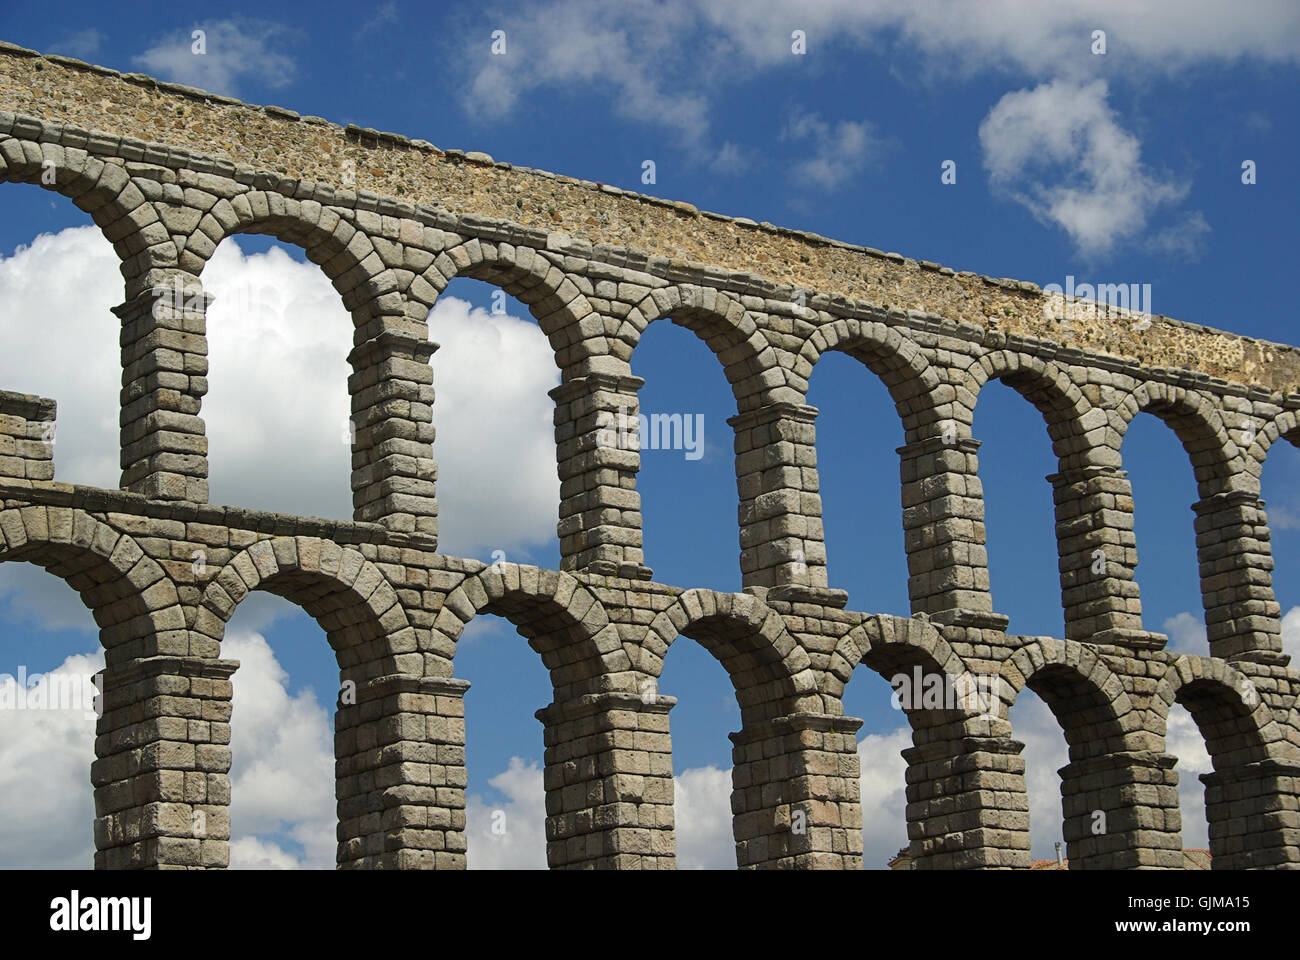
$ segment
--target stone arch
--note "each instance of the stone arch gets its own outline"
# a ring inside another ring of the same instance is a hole
[[[219,643],[236,608],[253,590],[261,589],[278,595],[300,606],[319,623],[336,654],[342,674],[357,682],[391,674],[423,676],[423,659],[417,648],[416,636],[391,584],[379,569],[354,548],[319,538],[298,536],[260,540],[234,555],[215,575],[204,590],[193,628],[194,633]]]
[[[997,678],[994,674],[985,688],[974,682],[979,675],[969,670],[964,660],[928,620],[874,614],[844,635],[837,644],[824,679],[823,688],[829,703],[834,702],[841,710],[844,691],[854,671],[861,665],[891,684],[899,673],[909,674],[918,667],[924,677],[941,676],[950,687],[958,704],[956,710],[902,707],[914,732],[922,732],[918,745],[938,736],[946,736],[954,732],[951,726],[983,713],[1001,704],[997,694]]]
[[[1288,440],[1300,449],[1300,411],[1292,410],[1282,410],[1257,431],[1254,442],[1244,454],[1248,460],[1248,467],[1252,475],[1258,478],[1271,448],[1279,439]]]
[[[480,613],[494,614],[509,620],[543,660],[550,673],[557,702],[603,689],[602,681],[623,692],[639,692],[633,679],[631,662],[602,603],[585,585],[567,573],[502,562],[470,574],[447,596],[433,624],[433,649],[446,652],[436,667],[449,673],[455,648],[466,624]]]
[[[96,619],[109,664],[146,656],[165,654],[212,656],[216,652],[201,645],[191,645],[176,586],[158,562],[146,555],[132,536],[117,530],[83,510],[66,507],[27,506],[0,510],[0,562],[28,561],[42,567],[75,590]]]
[[[921,439],[924,428],[949,414],[952,419],[968,430],[971,412],[958,401],[959,394],[952,386],[942,383],[938,374],[916,343],[882,322],[841,318],[818,326],[799,349],[800,368],[806,368],[804,388],[805,393],[815,365],[827,351],[839,351],[857,359],[882,380],[893,398],[909,443]],[[951,410],[945,410],[944,404],[952,404]]]
[[[1165,743],[1169,710],[1175,701],[1186,707],[1205,743],[1214,771],[1199,777],[1205,787],[1205,807],[1213,869],[1234,869],[1295,863],[1300,856],[1291,824],[1274,812],[1287,809],[1285,796],[1294,794],[1294,772],[1300,768],[1300,746],[1295,741],[1295,730],[1284,728],[1268,701],[1256,690],[1249,678],[1221,659],[1182,655],[1173,660],[1157,685],[1150,709],[1152,730]],[[1294,708],[1287,720],[1295,718]]]
[[[174,267],[179,262],[176,245],[154,206],[134,182],[122,163],[102,160],[82,150],[44,142],[39,143],[12,137],[0,137],[0,182],[29,183],[63,195],[91,217],[119,256],[121,273],[127,282],[128,298],[148,288],[146,276],[150,270]],[[46,170],[54,173],[54,184],[44,182]]]
[[[445,248],[425,252],[434,255],[426,269],[413,279],[406,291],[422,320],[453,278],[462,277],[484,281],[497,287],[526,305],[551,344],[559,368],[567,373],[578,362],[609,352],[603,338],[605,324],[594,312],[586,297],[572,280],[540,251],[531,247],[470,237]]]
[[[1104,460],[1118,462],[1118,454],[1108,457],[1104,454],[1117,437],[1113,437],[1103,412],[1094,408],[1065,371],[1052,361],[1008,350],[985,353],[966,373],[965,386],[977,400],[980,391],[989,380],[1000,380],[1013,388],[1038,409],[1046,421],[1054,452],[1064,470],[1087,463],[1100,465]]]
[[[1008,730],[1000,689],[1004,683],[997,673],[974,672],[928,619],[873,615],[851,629],[837,643],[824,678],[826,695],[843,709],[842,696],[854,670],[864,666],[888,682],[909,725],[909,740],[901,755],[907,765],[905,777],[907,835],[916,869],[936,869],[955,859],[967,866],[979,862],[1003,864],[1001,847],[1024,828],[1013,821],[1025,792],[1017,755],[996,760],[1000,776],[997,796],[987,791],[987,782],[969,776],[974,760],[993,741],[1005,743]],[[985,830],[967,829],[960,838],[953,833],[952,816],[959,810],[964,824],[980,824]]]
[[[1136,709],[1124,685],[1095,646],[1050,638],[1024,638],[1024,643],[1000,666],[1007,711],[1026,686],[1034,690],[1047,704],[1067,741],[1069,762],[1059,769],[1062,827],[1070,869],[1114,869],[1182,863],[1176,833],[1169,828],[1177,818],[1177,792],[1172,758],[1151,749],[1149,734],[1144,727],[1145,713]]]
[[[649,324],[665,317],[696,334],[718,359],[736,398],[738,411],[742,413],[768,402],[803,403],[803,391],[796,386],[794,376],[780,361],[775,349],[760,330],[753,317],[735,296],[711,287],[691,284],[678,284],[651,290],[622,320],[610,342],[611,350],[630,363],[632,354]]]
[[[1139,385],[1118,404],[1119,423],[1117,427],[1122,442],[1128,427],[1139,412],[1149,412],[1165,422],[1176,434],[1190,457],[1201,498],[1232,489],[1249,489],[1254,480],[1244,466],[1242,454],[1230,435],[1217,407],[1210,398],[1194,390],[1159,382],[1148,381]]]
[[[1009,350],[997,350],[984,355],[966,371],[966,386],[977,397],[989,380],[1001,380],[1033,405],[1044,418],[1058,470],[1045,478],[1053,487],[1055,531],[1065,637],[1081,641],[1109,629],[1139,629],[1137,586],[1130,570],[1136,557],[1131,526],[1115,525],[1113,515],[1130,503],[1120,467],[1120,436],[1110,423],[1105,410],[1092,404],[1064,368],[1050,360]],[[1106,556],[1108,565],[1104,571],[1093,573],[1097,549]]]
[[[783,618],[758,598],[747,594],[721,593],[704,589],[693,589],[683,592],[673,604],[654,618],[639,643],[628,644],[629,657],[643,676],[658,679],[669,648],[679,634],[697,641],[722,664],[732,681],[745,725],[803,710],[821,711],[822,703],[811,661],[806,651],[789,632]]]
[[[1289,442],[1300,450],[1300,410],[1281,410],[1259,430],[1249,448],[1243,451],[1243,457],[1258,489],[1262,490],[1262,479],[1264,466],[1273,445],[1280,440]],[[1268,598],[1275,606],[1268,610],[1279,618],[1278,623],[1280,630],[1282,611],[1281,603],[1275,594]],[[1296,742],[1300,744],[1300,721],[1291,725],[1296,729],[1293,735]],[[1271,559],[1274,542],[1270,533],[1267,548]],[[1300,720],[1300,703],[1292,713]],[[1257,541],[1253,546],[1257,552],[1264,545]],[[1259,558],[1255,557],[1253,566],[1260,566]],[[1263,520],[1265,514],[1261,511],[1258,517]],[[1270,589],[1272,577],[1270,573]]]
[[[1029,687],[1047,703],[1062,729],[1068,743],[1071,762],[1120,752],[1142,749],[1142,715],[1135,707],[1121,681],[1095,649],[1075,641],[1050,638],[1034,638],[1014,652],[1001,666],[1004,717],[1008,715],[1023,688]]]
[[[279,595],[307,611],[325,632],[339,667],[340,689],[333,718],[334,763],[338,845],[337,862],[342,865],[356,864],[363,854],[382,853],[371,838],[377,830],[391,830],[393,820],[417,815],[402,805],[418,806],[422,816],[430,797],[396,796],[392,785],[406,783],[402,767],[427,757],[432,736],[423,721],[433,710],[404,712],[396,694],[422,692],[424,658],[396,592],[379,568],[354,548],[321,538],[300,536],[258,540],[226,561],[204,589],[192,633],[218,645],[236,608],[255,589]],[[437,703],[432,695],[422,702]]]
[[[1261,697],[1250,679],[1225,661],[1209,657],[1182,655],[1172,661],[1158,683],[1151,704],[1152,731],[1163,740],[1166,736],[1169,712],[1175,702],[1182,704],[1192,716],[1204,741],[1216,771],[1269,759],[1300,761],[1300,748],[1290,740],[1267,702]]]
[[[357,345],[371,338],[378,331],[371,329],[376,318],[402,314],[402,308],[385,302],[386,295],[400,294],[402,287],[392,262],[401,263],[401,246],[389,240],[385,259],[371,234],[352,220],[344,218],[335,209],[312,200],[297,200],[272,190],[247,190],[227,199],[218,199],[199,222],[185,250],[196,258],[194,273],[199,275],[221,240],[240,234],[266,235],[303,249],[307,259],[320,267],[341,297],[356,326],[354,338]],[[377,228],[380,222],[377,215],[372,215]]]
[[[830,696],[840,698],[853,672],[861,663],[888,681],[888,673],[901,666],[918,663],[931,670],[956,675],[964,671],[965,663],[939,632],[928,620],[879,615],[869,617],[846,633],[837,643],[824,679],[823,690]]]

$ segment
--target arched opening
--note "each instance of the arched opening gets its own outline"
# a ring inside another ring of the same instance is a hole
[[[614,825],[608,819],[623,806],[603,797],[614,779],[610,765],[628,744],[592,734],[606,722],[609,706],[596,693],[596,679],[606,669],[628,664],[617,630],[594,594],[568,574],[502,562],[469,574],[444,601],[434,624],[433,650],[444,651],[455,675],[440,684],[484,680],[485,708],[477,710],[472,687],[463,697],[471,703],[439,725],[449,749],[445,775],[453,789],[465,787],[466,734],[477,766],[469,793],[468,851],[448,847],[448,853],[473,868],[606,865],[611,853],[601,833]],[[481,634],[465,639],[470,627],[483,613],[507,619],[532,650],[527,652],[503,632],[480,627]],[[539,656],[546,672],[519,679],[515,670],[505,677],[502,664],[520,656]],[[544,726],[542,730],[517,719],[521,704]],[[468,671],[450,657],[468,654]],[[492,711],[498,714],[491,725],[483,723]],[[459,830],[455,809],[451,830]],[[545,828],[541,822],[543,785]]]
[[[0,476],[67,482],[116,490],[122,477],[119,461],[119,395],[121,390],[120,321],[111,311],[125,299],[121,260],[99,227],[71,201],[53,192],[0,183],[0,343],[0,391],[37,395],[57,403],[57,421],[46,423],[28,422],[25,436],[19,437],[4,401],[0,401]]]
[[[1059,457],[1054,455],[1051,419],[1045,432],[1044,415],[1024,400],[1034,400],[1032,383],[1016,381],[1013,387],[992,379],[981,387],[974,414],[972,436],[981,443],[978,451],[980,488],[983,496],[990,586],[995,610],[1010,617],[1008,633],[1032,636],[1058,636],[1062,629],[1062,596],[1053,489],[1046,478],[1059,472]]]
[[[93,866],[95,806],[90,773],[95,754],[96,719],[92,678],[104,665],[96,622],[78,594],[62,579],[32,563],[2,562],[0,568],[0,797],[5,798],[0,824],[0,869],[89,869]]]
[[[1194,767],[1182,775],[1193,781],[1179,786],[1188,793],[1199,782],[1205,786],[1204,807],[1212,869],[1278,868],[1295,861],[1294,839],[1285,816],[1270,816],[1268,811],[1278,809],[1276,797],[1290,792],[1288,773],[1295,763],[1296,749],[1285,737],[1254,679],[1220,660],[1181,657],[1161,680],[1156,692],[1159,702],[1175,701],[1188,712],[1195,729],[1189,729],[1176,710],[1157,718],[1171,753],[1179,747],[1179,741],[1200,738],[1213,770],[1197,776]],[[1188,826],[1184,825],[1184,847],[1189,846]],[[1262,813],[1256,813],[1253,805],[1262,799]],[[1188,863],[1189,867],[1205,868],[1203,864]]]
[[[651,324],[641,337],[633,355],[632,372],[646,381],[638,393],[640,464],[636,480],[646,561],[658,582],[736,592],[741,586],[738,557],[736,461],[733,430],[726,422],[737,410],[722,367],[701,334],[665,317]]]
[[[1300,666],[1300,428],[1289,431],[1271,445],[1261,477],[1262,496],[1265,500],[1274,566],[1272,573],[1273,589],[1281,610],[1283,651],[1291,656],[1291,666]]]
[[[305,251],[263,235],[247,234],[223,239],[209,259],[202,274],[202,291],[211,297],[206,316],[209,367],[208,388],[202,407],[208,441],[209,499],[215,503],[337,520],[352,520],[353,512],[349,479],[351,466],[348,383],[353,321],[327,276],[308,259]]]
[[[1194,717],[1183,702],[1176,701],[1170,707],[1166,722],[1165,752],[1179,758],[1175,768],[1178,778],[1178,796],[1185,869],[1204,869],[1209,863],[1209,824],[1206,806],[1206,789],[1199,777],[1213,772],[1213,765],[1203,737]]]
[[[856,668],[842,695],[845,714],[864,721],[857,734],[857,751],[860,767],[860,790],[862,849],[862,866],[864,870],[912,869],[907,814],[907,762],[902,752],[914,746],[913,723],[922,717],[923,708],[913,706],[906,691],[914,685],[916,670],[923,679],[934,674],[919,660],[896,656],[879,656]]]
[[[546,666],[503,616],[480,615],[469,622],[456,645],[455,675],[471,683],[465,694],[465,768],[467,776],[465,818],[466,858],[468,869],[543,869],[547,868],[546,802],[543,731],[533,713],[551,703],[553,692]]]
[[[0,683],[0,714],[14,721],[0,737],[28,733],[16,747],[19,752],[38,751],[33,773],[54,776],[56,771],[87,764],[73,782],[54,780],[67,795],[52,800],[46,811],[54,820],[79,818],[84,810],[75,782],[88,794],[94,785],[94,841],[90,841],[86,823],[68,823],[68,838],[50,842],[60,856],[86,858],[69,866],[90,866],[92,849],[96,866],[110,868],[149,859],[149,853],[113,827],[114,818],[128,808],[136,809],[135,793],[150,777],[148,770],[139,775],[118,761],[139,745],[138,730],[123,735],[130,712],[105,705],[100,690],[121,705],[118,669],[164,635],[181,616],[176,592],[157,563],[143,552],[137,542],[83,511],[69,508],[34,506],[0,511],[0,563],[5,567],[34,564],[67,585],[77,597],[40,582],[15,602],[12,594],[0,593],[0,602],[31,633],[59,644],[34,652],[9,629],[2,635],[3,653],[15,660]],[[92,649],[91,628],[75,613],[79,605],[90,609],[105,656]],[[16,795],[26,800],[46,794],[47,786],[37,785]],[[16,765],[22,762],[8,742],[6,752]],[[14,847],[21,850],[26,841],[19,837]],[[13,823],[21,822],[22,812],[14,812]],[[96,676],[106,660],[110,670]],[[6,776],[23,768],[6,767]]]
[[[262,866],[293,866],[298,860],[323,865],[329,794],[337,800],[337,853],[328,860],[344,866],[398,866],[400,857],[382,842],[387,821],[404,813],[382,803],[382,794],[426,744],[427,732],[416,728],[419,709],[394,709],[393,682],[417,685],[421,679],[401,670],[399,656],[414,648],[414,633],[396,591],[411,586],[410,579],[391,580],[355,546],[307,536],[261,539],[217,565],[197,568],[205,583],[191,643],[203,637],[223,643],[222,654],[243,650],[251,660],[235,672],[230,759],[237,778],[277,783],[271,794],[291,793],[309,782],[325,787],[301,807],[305,814],[291,819],[273,798],[259,814],[255,787],[252,805],[233,800],[235,817],[243,806],[254,812],[243,838],[250,859]],[[252,598],[248,623],[255,628],[276,623],[286,609],[256,596],[263,590],[299,606],[316,626],[293,614],[285,616],[280,643],[273,651],[261,629],[230,632],[231,617]],[[318,630],[324,632],[335,661],[309,651],[320,650]],[[294,849],[273,838],[274,850],[261,838],[263,832],[289,839]],[[241,739],[255,750],[250,760],[237,756]],[[213,753],[220,754],[219,725],[212,728]],[[334,760],[333,774],[325,776],[327,759]],[[334,729],[328,729],[331,702]],[[292,664],[296,680],[283,668]],[[246,721],[253,730],[236,731]],[[275,773],[276,763],[290,769]]]
[[[1107,673],[1098,686],[1099,660],[1086,646],[1075,652],[1053,640],[1038,647],[1045,664],[1036,670],[1029,666],[1033,656],[1020,656],[1019,666],[1029,679],[1009,711],[1013,738],[1025,744],[1023,751],[1029,820],[1031,862],[1052,870],[1054,861],[1068,869],[1127,868],[1150,863],[1151,854],[1134,850],[1132,833],[1140,821],[1131,808],[1139,796],[1163,822],[1149,829],[1166,835],[1148,843],[1161,852],[1172,842],[1171,824],[1163,820],[1167,812],[1178,809],[1172,771],[1135,760],[1120,716],[1132,709],[1117,679]]]
[[[1058,771],[1069,763],[1069,748],[1060,726],[1046,702],[1031,686],[1021,691],[1009,714],[1014,738],[1025,745],[1020,755],[1024,762],[1024,778],[1027,797],[1030,838],[1030,861],[1050,865],[1053,860],[1066,861],[1067,853],[1063,829],[1062,784]]]
[[[649,775],[640,796],[646,804],[665,794],[655,780],[673,771],[686,792],[674,791],[678,813],[688,817],[703,810],[705,814],[686,826],[685,848],[679,836],[678,848],[683,867],[789,865],[810,853],[810,831],[799,828],[821,812],[807,782],[785,775],[805,749],[786,736],[791,715],[810,708],[813,683],[807,655],[788,634],[781,616],[754,597],[696,589],[682,592],[669,607],[656,615],[632,655],[647,678],[642,681],[641,700],[662,716],[670,705],[657,695],[681,700],[680,691],[648,678],[662,678],[665,660],[684,637],[693,653],[696,643],[722,668],[732,685],[740,722],[732,728],[731,770],[727,777],[716,767],[695,777],[683,777],[701,757],[710,767],[721,762],[721,730],[737,716],[721,698],[716,685],[703,678],[711,672],[701,663],[688,675],[677,669],[687,695],[687,711],[668,742],[668,723],[651,716],[648,728],[656,734],[645,738]],[[695,735],[711,705],[714,713],[705,737]],[[730,797],[731,818],[722,813],[722,796]],[[734,836],[733,857],[724,854],[727,838]],[[643,815],[661,819],[667,812],[657,810]],[[701,863],[705,846],[713,863]],[[656,756],[680,751],[681,756]]]
[[[1157,414],[1144,412],[1133,418],[1125,434],[1121,452],[1132,490],[1133,519],[1138,561],[1135,578],[1139,584],[1143,622],[1147,629],[1159,631],[1169,635],[1168,649],[1176,654],[1208,655],[1200,585],[1201,579],[1192,504],[1198,500],[1197,482],[1181,439]]]
[[[837,349],[821,356],[809,384],[808,403],[820,410],[816,421],[817,463],[830,587],[849,590],[851,608],[903,616],[911,615],[904,534],[900,516],[898,449],[907,439],[887,385],[859,357]]]
[[[556,570],[561,565],[557,525],[560,491],[555,452],[554,403],[546,394],[561,382],[553,350],[524,303],[487,281],[458,276],[448,283],[428,314],[429,339],[440,345],[431,358],[436,396],[432,409],[437,480],[439,552],[480,559],[487,563],[526,563]]]
[[[1007,774],[999,778],[996,799],[984,793],[989,782],[970,779],[972,749],[984,753],[990,725],[1002,726],[998,676],[971,672],[934,626],[921,619],[882,615],[866,619],[839,640],[831,659],[825,694],[840,697],[847,715],[864,720],[855,745],[860,768],[861,823],[842,822],[846,830],[860,830],[864,870],[946,869],[1009,865],[999,851],[976,850],[953,842],[957,835],[1006,838],[1018,828],[1007,820],[1006,811],[1014,810],[1015,784]],[[886,684],[852,679],[863,672],[879,677]],[[981,834],[976,825],[992,831]]]
[[[320,625],[303,609],[263,587],[238,606],[228,624],[221,646],[221,657],[241,663],[232,677],[232,721],[230,725],[230,869],[334,869],[337,857],[337,813],[335,779],[335,707],[340,694],[340,678],[337,660]]]
[[[705,642],[679,636],[670,647],[657,688],[661,694],[677,698],[668,716],[672,751],[674,825],[677,869],[735,869],[737,861],[732,818],[733,761],[728,734],[741,729],[741,715],[734,688],[725,669]]]

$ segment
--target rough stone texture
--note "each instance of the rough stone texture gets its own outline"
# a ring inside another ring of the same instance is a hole
[[[859,664],[887,678],[912,671],[956,688],[974,682],[986,697],[904,704],[914,735],[906,756],[910,853],[917,869],[1030,867],[1024,763],[1007,712],[1026,686],[1052,707],[1071,749],[1061,782],[1070,869],[1181,867],[1175,764],[1165,752],[1166,715],[1175,701],[1192,711],[1215,765],[1204,779],[1215,868],[1300,868],[1300,676],[1283,653],[1260,471],[1273,442],[1300,442],[1300,351],[1161,318],[1062,321],[1032,285],[1000,281],[498,162],[394,135],[321,121],[0,44],[0,179],[53,188],[92,216],[123,261],[121,491],[94,490],[53,480],[54,400],[0,392],[0,561],[33,561],[70,583],[94,614],[106,652],[105,705],[95,749],[97,867],[222,867],[228,862],[231,662],[219,657],[226,623],[251,590],[270,590],[304,607],[324,629],[341,667],[336,732],[339,865],[362,868],[465,868],[465,714],[454,654],[465,624],[483,612],[509,618],[550,670],[554,703],[539,712],[546,750],[548,861],[555,867],[655,869],[675,866],[670,697],[656,689],[666,653],[680,636],[704,645],[730,674],[743,726],[734,734],[733,811],[738,864],[748,867],[855,869],[863,856],[855,719],[843,715],[842,691]],[[244,231],[303,246],[331,280],[354,320],[352,373],[354,522],[333,522],[207,504],[205,266],[220,240]],[[438,554],[431,304],[456,275],[494,282],[530,307],[564,377],[555,400],[561,571]],[[715,352],[734,391],[741,594],[656,584],[643,551],[636,440],[608,442],[610,417],[638,412],[631,356],[646,325],[663,317],[691,329]],[[899,454],[911,618],[852,611],[825,553],[809,377],[827,349],[851,354],[886,382],[906,432]],[[1042,412],[1060,463],[1054,476],[1065,637],[1010,636],[990,594],[973,409],[987,380],[1007,382]],[[1209,655],[1175,655],[1142,622],[1131,499],[1120,450],[1129,421],[1141,410],[1160,416],[1183,441],[1200,488],[1194,515]]]

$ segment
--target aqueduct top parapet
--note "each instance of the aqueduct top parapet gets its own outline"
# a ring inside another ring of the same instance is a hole
[[[1279,394],[1300,393],[1300,353],[1293,348],[1159,317],[1139,330],[1128,317],[1065,322],[1045,314],[1043,296],[1036,284],[984,277],[803,232],[697,210],[694,206],[501,162],[481,153],[439,149],[428,142],[350,125],[344,127],[278,107],[255,107],[234,99],[0,42],[0,102],[11,112],[127,140],[144,152],[145,144],[168,144],[167,157],[147,157],[153,163],[184,165],[190,152],[219,161],[214,172],[243,181],[307,180],[328,191],[329,202],[387,211],[382,197],[402,197],[392,212],[413,216],[421,204],[482,219],[485,230],[504,220],[533,233],[544,247],[548,235],[561,231],[602,250],[601,259],[628,265],[640,260],[670,280],[712,277],[730,288],[770,296],[782,288],[807,291],[809,307],[869,302],[902,311],[919,311],[1014,337],[1050,340],[1066,349],[1105,354],[1137,363],[1258,386]],[[7,133],[13,121],[0,112]]]

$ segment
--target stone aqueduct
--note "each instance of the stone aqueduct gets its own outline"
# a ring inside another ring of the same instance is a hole
[[[548,857],[552,867],[669,868],[675,864],[669,698],[653,692],[670,644],[680,635],[702,643],[730,673],[743,716],[734,740],[734,833],[741,867],[855,868],[862,851],[855,719],[844,716],[841,695],[855,668],[893,675],[899,668],[996,678],[991,710],[911,710],[914,746],[905,751],[910,849],[920,868],[1027,868],[1030,859],[1024,764],[1006,714],[1025,686],[1047,700],[1070,743],[1061,786],[1071,868],[1174,868],[1182,865],[1174,758],[1165,752],[1166,717],[1175,701],[1190,709],[1214,762],[1204,779],[1215,868],[1300,867],[1300,676],[1283,653],[1259,473],[1273,442],[1300,442],[1300,351],[1167,319],[1053,317],[1034,285],[985,277],[468,154],[0,44],[0,180],[38,184],[61,193],[94,219],[122,259],[121,490],[55,483],[48,432],[54,401],[0,393],[0,560],[37,563],[76,588],[100,627],[108,665],[93,766],[97,868],[227,865],[232,662],[220,658],[224,626],[250,590],[268,590],[303,606],[323,627],[357,699],[336,711],[338,864],[351,868],[463,868],[466,864],[463,692],[453,661],[463,626],[481,612],[509,618],[548,667],[555,700],[537,715],[544,727]],[[159,289],[201,289],[204,266],[221,239],[256,232],[299,246],[326,272],[356,322],[351,357],[353,523],[273,514],[209,504],[202,398],[206,390],[205,296],[175,304]],[[453,276],[488,280],[528,305],[554,349],[563,384],[554,390],[562,566],[559,571],[439,555],[429,307]],[[665,317],[694,331],[718,357],[734,394],[742,594],[659,585],[644,562],[636,481],[640,452],[597,442],[609,412],[638,405],[630,358],[647,324]],[[907,434],[900,455],[911,617],[850,611],[824,551],[809,382],[819,357],[833,349],[857,358],[888,385]],[[1059,462],[1054,485],[1065,637],[1010,636],[989,592],[973,408],[990,378],[1010,384],[1043,413]],[[1140,410],[1164,419],[1190,454],[1201,498],[1193,505],[1209,646],[1202,656],[1173,655],[1141,619],[1130,491],[1119,454],[1126,427]]]

